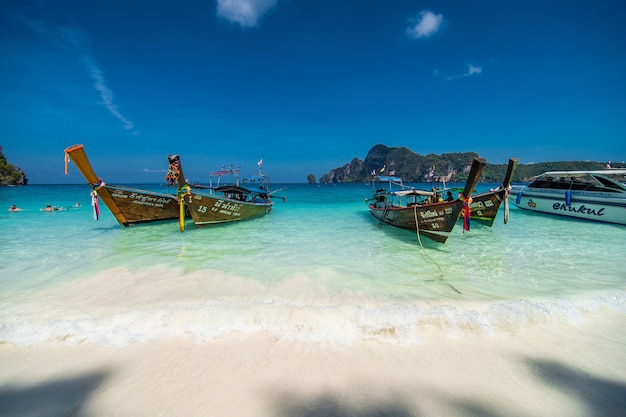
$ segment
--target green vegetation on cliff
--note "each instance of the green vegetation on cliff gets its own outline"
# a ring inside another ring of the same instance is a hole
[[[0,145],[0,185],[26,185],[28,181],[24,172],[19,168],[7,162],[3,152],[3,149]]]
[[[447,181],[462,182],[466,180],[473,158],[480,156],[474,152],[419,155],[405,147],[389,147],[385,145],[379,144],[371,148],[364,161],[356,158],[346,165],[334,169],[320,178],[320,182],[325,183],[352,182],[371,182],[372,172],[380,173],[384,166],[384,174],[388,175],[392,172],[406,182],[427,182],[443,180]],[[527,182],[537,175],[547,171],[568,170],[596,170],[604,168],[604,163],[587,161],[573,161],[569,162],[546,162],[531,164],[518,164],[513,176],[512,182]],[[508,163],[498,164],[488,164],[485,169],[481,181],[496,182],[502,181],[506,172]]]

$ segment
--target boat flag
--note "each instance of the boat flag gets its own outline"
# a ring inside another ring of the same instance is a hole
[[[382,173],[385,171],[386,165],[384,165],[380,170],[381,174]]]
[[[390,177],[391,176],[395,176],[395,170],[393,170],[389,172]]]
[[[434,175],[434,167],[432,168],[431,169],[429,173],[429,177],[433,177]]]
[[[609,160],[606,165],[606,169],[611,169],[611,161]]]
[[[376,175],[376,170],[374,170],[376,169],[372,170],[371,175],[374,176]]]
[[[263,159],[262,159],[260,160],[259,160],[257,164],[259,166],[257,167],[262,167]]]

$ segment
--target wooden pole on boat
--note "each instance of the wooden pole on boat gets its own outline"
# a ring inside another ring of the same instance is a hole
[[[486,160],[483,158],[474,158],[468,178],[462,193],[465,198],[470,197],[479,180],[486,165]]]
[[[504,202],[504,224],[507,224],[509,219],[509,208],[510,188],[510,184],[513,173],[519,161],[519,158],[510,158],[509,161],[507,170],[502,186],[505,191]]]
[[[117,205],[101,178],[98,177],[92,167],[82,144],[71,146],[65,149],[66,159],[66,166],[68,162],[68,157],[71,159],[92,188],[92,190],[97,190],[99,196],[112,213],[118,222],[124,226],[128,226],[128,221]],[[67,173],[67,165],[66,167],[66,175]]]

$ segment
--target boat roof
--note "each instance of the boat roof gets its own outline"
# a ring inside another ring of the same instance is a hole
[[[229,170],[224,170],[214,171],[209,174],[212,175],[229,175],[231,174],[236,176],[237,170],[231,169],[227,169]]]
[[[402,181],[401,178],[393,176],[378,176],[375,178],[379,181],[385,181],[400,182]]]
[[[622,175],[626,175],[626,170],[616,169],[612,169],[610,170],[605,170],[583,171],[552,171],[541,174],[537,177],[550,176],[573,176],[596,175],[603,175],[607,176]]]
[[[406,190],[396,191],[392,193],[398,196],[400,196],[419,195],[420,196],[431,196],[437,194],[435,193],[430,191],[414,189],[409,189],[411,190]]]
[[[240,193],[245,194],[249,193],[264,194],[268,194],[267,190],[261,188],[249,187],[233,185],[225,185],[219,187],[214,190],[216,191],[230,193]]]

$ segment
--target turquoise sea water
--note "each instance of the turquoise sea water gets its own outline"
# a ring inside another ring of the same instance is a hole
[[[183,336],[202,342],[234,333],[270,332],[275,338],[289,342],[347,344],[360,340],[374,340],[401,345],[425,343],[425,333],[435,332],[445,336],[517,334],[538,326],[559,327],[592,325],[626,315],[626,227],[525,213],[512,206],[509,224],[503,225],[502,209],[493,228],[473,223],[470,233],[463,233],[459,223],[445,246],[422,238],[422,249],[414,233],[379,225],[368,212],[365,200],[371,193],[371,186],[363,184],[318,185],[298,184],[274,184],[288,202],[277,199],[271,214],[253,221],[196,229],[188,219],[186,232],[180,234],[177,221],[122,228],[103,205],[99,222],[93,219],[87,185],[35,185],[0,188],[0,342],[26,346],[52,341],[69,345],[86,341],[113,348]],[[40,211],[47,203],[69,209],[53,212]],[[622,331],[608,339],[623,345]],[[9,205],[16,204],[22,211],[8,212]],[[163,190],[159,185],[135,187]],[[479,192],[497,184],[479,185]]]

